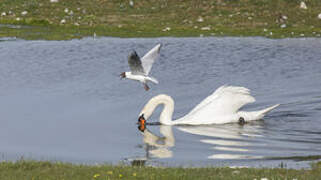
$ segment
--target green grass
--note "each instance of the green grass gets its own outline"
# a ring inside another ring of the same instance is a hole
[[[321,20],[317,17],[321,10],[321,0],[305,0],[309,9],[305,10],[299,8],[300,0],[133,0],[135,6],[130,6],[129,0],[84,0],[80,1],[76,0],[61,0],[57,3],[52,3],[48,0],[2,0],[0,4],[0,13],[5,12],[6,16],[0,16],[0,24],[14,24],[27,25],[32,27],[16,29],[0,27],[0,37],[17,37],[27,39],[65,39],[78,38],[86,36],[92,36],[94,32],[99,36],[132,37],[193,36],[262,36],[274,38],[293,37],[319,37],[321,33]],[[280,16],[284,15],[288,17],[284,22],[280,22]],[[28,11],[26,15],[20,14],[24,11]],[[285,28],[279,27],[283,24],[287,24]],[[66,22],[64,24],[60,23],[63,18]],[[201,29],[208,26],[209,30]],[[167,32],[165,28],[171,28]],[[200,17],[204,21],[199,21]],[[64,11],[68,8],[68,12]]]
[[[0,180],[19,180],[23,179],[38,180],[64,179],[69,180],[75,179],[79,180],[98,179],[146,179],[150,180],[155,179],[169,179],[173,180],[178,179],[189,179],[193,180],[196,179],[200,180],[205,179],[233,179],[237,180],[242,179],[259,179],[263,178],[274,179],[307,179],[311,180],[316,179],[316,180],[321,178],[321,163],[314,164],[310,170],[300,170],[276,168],[272,169],[264,168],[260,169],[252,168],[243,168],[235,169],[225,167],[219,168],[212,167],[204,168],[176,168],[154,167],[143,167],[123,166],[101,165],[90,166],[86,165],[76,165],[65,163],[56,162],[56,163],[49,162],[23,161],[11,162],[4,162],[0,163]]]

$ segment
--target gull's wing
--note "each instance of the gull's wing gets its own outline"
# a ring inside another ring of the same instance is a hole
[[[145,71],[145,75],[148,75],[150,71],[155,60],[159,58],[160,54],[160,49],[162,45],[161,44],[157,44],[156,46],[143,56],[141,61],[142,63],[142,65]]]
[[[130,69],[133,75],[134,74],[143,74],[141,75],[145,74],[144,67],[143,69],[142,63],[139,57],[136,52],[137,51],[133,51],[129,56],[128,58],[128,62]]]

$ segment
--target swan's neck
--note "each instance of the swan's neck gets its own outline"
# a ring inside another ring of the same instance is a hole
[[[144,114],[144,116],[146,120],[150,117],[157,106],[163,104],[164,106],[164,107],[160,115],[160,123],[166,125],[171,125],[173,124],[172,117],[174,110],[174,103],[173,99],[170,96],[162,94],[152,98],[144,107],[140,114]]]

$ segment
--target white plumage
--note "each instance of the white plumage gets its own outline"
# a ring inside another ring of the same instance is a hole
[[[246,121],[258,120],[262,118],[270,111],[280,105],[278,104],[272,106],[262,110],[249,112],[239,111],[240,108],[249,103],[255,102],[255,98],[250,95],[250,90],[246,88],[242,87],[230,86],[221,86],[212,94],[206,98],[185,116],[172,122],[172,115],[174,111],[174,100],[170,96],[163,94],[153,97],[145,106],[141,112],[139,116],[143,115],[145,119],[148,119],[158,105],[163,104],[164,108],[160,116],[160,123],[163,124],[168,125],[187,124],[191,125],[210,124],[220,124],[238,122],[242,117]]]
[[[125,78],[138,81],[142,83],[143,83],[145,90],[149,90],[149,88],[147,84],[148,81],[158,84],[158,80],[154,78],[149,76],[153,63],[160,57],[160,52],[161,44],[158,44],[147,53],[140,59],[140,58],[134,50],[129,56],[128,59],[129,66],[131,70],[131,72],[124,72],[119,75],[123,78]]]

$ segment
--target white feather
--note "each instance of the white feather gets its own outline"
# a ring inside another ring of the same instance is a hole
[[[157,45],[144,55],[141,59],[143,68],[144,68],[145,74],[146,75],[148,75],[152,67],[152,66],[156,59],[158,59],[160,55],[160,52],[161,44],[157,44]]]
[[[147,120],[152,114],[155,108],[160,104],[164,104],[164,108],[160,116],[160,123],[166,125],[187,124],[191,125],[210,124],[218,124],[238,122],[241,117],[246,121],[258,120],[264,117],[268,112],[272,110],[278,106],[278,104],[267,108],[262,110],[249,112],[239,111],[240,108],[247,104],[255,101],[254,97],[250,96],[250,90],[246,88],[242,87],[230,86],[221,86],[212,94],[205,99],[199,104],[189,113],[183,117],[176,120],[172,122],[172,115],[174,111],[174,100],[170,96],[163,94],[153,97],[145,106],[139,115],[145,114],[144,115]]]

